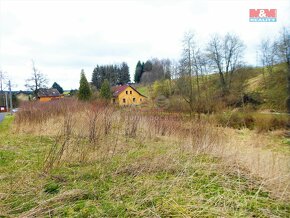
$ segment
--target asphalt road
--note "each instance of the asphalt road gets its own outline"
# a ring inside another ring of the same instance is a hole
[[[0,113],[0,123],[1,123],[5,116],[5,113]]]

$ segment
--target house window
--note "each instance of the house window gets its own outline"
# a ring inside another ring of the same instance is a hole
[[[142,100],[142,98],[140,98],[140,103]]]
[[[133,102],[136,102],[136,100],[137,99],[133,98]]]
[[[126,91],[126,94],[128,94],[128,91]]]
[[[132,91],[130,91],[130,94],[132,94]]]
[[[123,99],[123,103],[126,103],[126,99],[124,97]]]

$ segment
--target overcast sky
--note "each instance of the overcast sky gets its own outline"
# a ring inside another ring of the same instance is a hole
[[[37,68],[48,77],[50,87],[55,80],[65,89],[78,88],[81,69],[85,70],[87,78],[91,80],[92,71],[97,64],[112,64],[126,61],[129,65],[132,80],[137,60],[145,61],[153,57],[163,58],[178,59],[181,53],[181,43],[184,33],[189,30],[194,30],[201,45],[206,43],[211,34],[218,33],[234,32],[240,36],[247,46],[245,58],[248,64],[256,65],[256,51],[261,39],[267,37],[274,38],[278,33],[282,26],[289,26],[290,20],[290,0],[224,0],[213,0],[209,1],[203,0],[190,1],[170,0],[143,0],[115,1],[109,0],[105,1],[95,0],[86,1],[68,0],[33,1],[0,0],[0,70],[7,72],[14,85],[14,90],[25,90],[25,80],[31,75],[31,59],[33,59]],[[265,9],[277,9],[277,23],[249,23],[249,9]]]

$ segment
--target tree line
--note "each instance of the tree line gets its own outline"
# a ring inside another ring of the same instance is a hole
[[[163,59],[159,60],[158,58],[154,58],[150,60],[148,60],[144,63],[145,62],[138,61],[135,69],[134,78],[135,83],[143,83],[148,84],[152,83],[157,80],[167,79],[171,79],[171,61],[168,59]]]
[[[156,79],[161,82],[155,82],[153,88],[160,91],[166,98],[170,95],[175,94],[182,97],[184,101],[188,104],[191,112],[195,111],[199,113],[210,111],[213,104],[218,104],[216,98],[220,102],[224,102],[230,105],[234,103],[241,104],[232,100],[237,99],[244,98],[243,93],[242,81],[244,81],[250,66],[247,66],[244,60],[244,54],[246,46],[239,36],[233,33],[227,33],[223,35],[213,34],[207,43],[202,44],[197,40],[196,35],[192,32],[186,32],[184,36],[182,44],[182,54],[179,60],[168,61],[169,71],[168,77],[162,77],[164,70],[160,67],[157,73],[151,74],[150,78],[152,83]],[[272,39],[263,39],[259,47],[260,58],[263,68],[263,74],[266,69],[274,78],[272,73],[274,65],[280,63],[286,63],[288,75],[285,79],[288,88],[287,93],[288,97],[285,101],[288,112],[290,112],[290,68],[289,64],[290,54],[290,35],[286,28],[283,28],[278,38]],[[135,74],[135,82],[142,82],[146,81],[145,72],[145,64],[137,63]],[[219,89],[213,89],[213,80],[208,78],[214,78],[216,75],[220,81],[217,85]],[[173,82],[165,81],[171,78],[175,78]],[[240,81],[239,85],[236,81]]]
[[[92,92],[91,90],[94,86],[97,90],[101,89],[103,83],[110,86],[127,84],[130,80],[129,68],[126,62],[122,62],[121,64],[107,65],[97,65],[93,70],[91,83],[89,83],[85,75],[84,70],[81,70],[81,74],[79,92],[78,92],[80,99],[87,100],[91,98]],[[48,78],[36,68],[33,60],[32,62],[32,72],[30,78],[27,79],[25,84],[26,88],[32,91],[34,96],[37,96],[39,89],[43,88],[47,88]],[[62,87],[58,83],[54,82],[51,88],[57,89],[61,94],[64,92]],[[76,94],[75,90],[71,90],[71,94],[74,95]]]
[[[210,93],[205,92],[210,88],[205,82],[208,78],[209,74],[215,73],[219,77],[220,97],[222,98],[229,95],[234,92],[233,87],[233,78],[235,73],[246,67],[243,57],[246,46],[239,36],[233,33],[227,33],[223,35],[213,34],[207,43],[203,44],[197,41],[195,34],[192,32],[186,32],[184,36],[182,47],[182,54],[179,60],[174,60],[153,58],[144,62],[138,61],[135,68],[134,79],[135,83],[140,83],[151,84],[156,81],[169,80],[174,78],[178,93],[188,104],[191,110],[195,110],[196,105],[201,105],[205,101],[210,101],[209,97]],[[288,67],[287,72],[288,72],[286,80],[288,85],[287,93],[289,97],[286,102],[287,109],[290,113],[290,40],[289,31],[284,27],[277,39],[263,39],[259,46],[260,61],[265,70],[271,73],[275,64],[280,63],[286,63]],[[121,85],[130,82],[129,68],[126,62],[120,64],[110,65],[98,65],[94,68],[91,81],[88,85],[100,90],[104,82],[110,86]],[[26,87],[31,89],[36,94],[40,87],[45,87],[46,79],[35,67],[33,62],[33,68],[32,76],[27,81]],[[84,76],[84,72],[82,72],[82,77]]]
[[[109,82],[111,86],[127,84],[130,80],[129,68],[127,64],[128,63],[122,62],[121,64],[117,65],[118,64],[112,65],[97,65],[94,69],[92,75],[92,85],[93,85],[98,89],[100,89],[102,84],[107,79]]]

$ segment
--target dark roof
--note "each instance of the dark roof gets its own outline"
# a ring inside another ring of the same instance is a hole
[[[21,90],[16,92],[15,91],[16,95],[23,94],[28,95],[32,94],[32,91],[23,91]]]
[[[118,86],[112,87],[113,95],[113,97],[116,97],[128,87],[130,85],[122,85]]]
[[[39,88],[37,96],[40,97],[56,97],[61,96],[61,95],[57,89],[42,89],[44,88],[40,89]]]
[[[130,87],[140,95],[144,97],[147,97],[143,95],[133,87],[131,85],[125,84],[127,85],[124,85],[112,87],[113,95],[113,97],[116,97],[121,93],[128,87]]]

